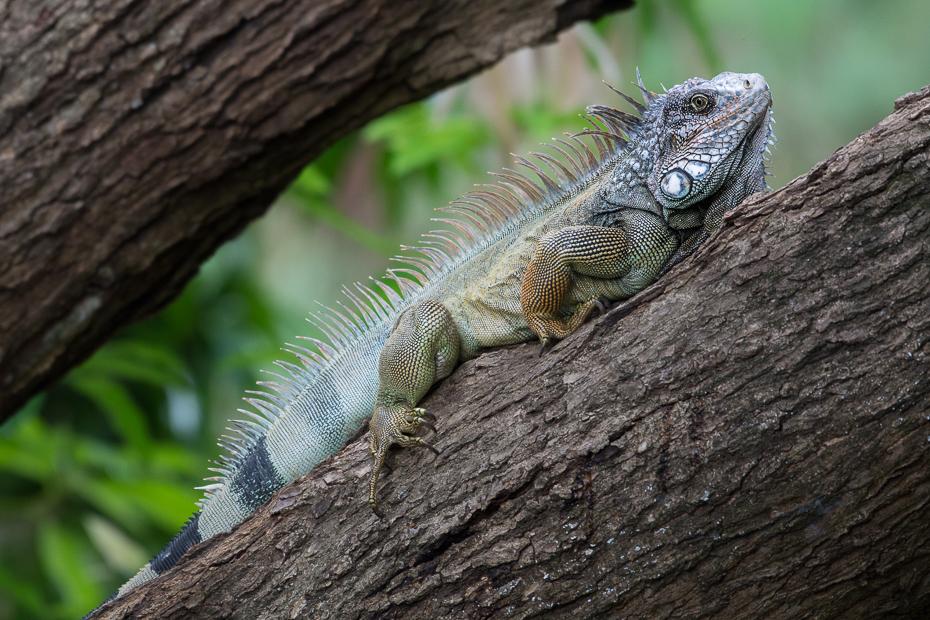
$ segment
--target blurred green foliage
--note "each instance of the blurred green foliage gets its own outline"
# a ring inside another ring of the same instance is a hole
[[[429,227],[430,208],[444,204],[476,183],[490,182],[483,172],[508,165],[508,153],[539,149],[537,142],[586,126],[577,116],[585,103],[618,104],[600,80],[624,87],[639,65],[650,88],[725,69],[763,72],[773,89],[780,144],[774,158],[777,188],[889,114],[893,99],[930,81],[925,61],[930,57],[930,3],[914,0],[880,4],[863,0],[788,0],[776,3],[747,3],[735,0],[640,0],[636,9],[573,29],[552,48],[518,53],[492,71],[422,102],[396,110],[337,143],[303,172],[264,219],[216,254],[176,302],[156,318],[128,328],[47,393],[36,397],[0,430],[0,618],[75,618],[96,606],[164,546],[191,514],[208,461],[220,453],[215,441],[241,404],[240,397],[281,354],[278,348],[295,334],[319,336],[303,320],[314,299],[332,306],[341,285],[383,273],[389,256]]]

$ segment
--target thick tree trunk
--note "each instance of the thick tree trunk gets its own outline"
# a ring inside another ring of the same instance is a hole
[[[100,618],[693,618],[925,618],[930,602],[930,392],[927,340],[930,336],[930,99],[929,88],[901,99],[891,117],[782,190],[747,201],[699,253],[658,283],[537,359],[534,344],[491,351],[457,369],[423,404],[440,416],[439,458],[424,450],[395,451],[381,490],[388,523],[374,518],[365,501],[370,455],[361,438],[278,495],[232,533],[198,546],[171,573],[106,606]]]
[[[171,302],[214,250],[264,211],[301,168],[339,138],[398,105],[416,100],[493,64],[509,51],[548,40],[573,23],[633,4],[630,0],[469,0],[105,0],[96,2],[13,0],[0,3],[0,411],[0,421],[98,347],[120,327]]]

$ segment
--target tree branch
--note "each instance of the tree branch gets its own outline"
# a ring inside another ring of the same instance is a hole
[[[511,50],[547,41],[576,21],[632,5],[630,0],[537,0],[452,2],[448,0],[108,0],[86,3],[13,0],[0,6],[0,260],[0,421],[87,356],[123,325],[156,312],[174,298],[216,248],[261,214],[302,168],[336,140],[396,106],[419,99],[495,63]]]
[[[457,369],[423,404],[440,416],[440,458],[421,450],[394,451],[381,493],[388,524],[375,519],[365,501],[370,460],[365,439],[356,441],[287,488],[233,532],[195,547],[173,571],[106,606],[99,618],[524,618],[799,618],[916,617],[930,605],[926,568],[930,559],[930,389],[927,376],[930,324],[930,91],[929,87],[898,100],[894,114],[781,191],[752,198],[727,220],[715,239],[658,283],[537,359],[534,344],[491,351]]]

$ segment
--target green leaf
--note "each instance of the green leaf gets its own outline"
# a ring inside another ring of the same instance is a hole
[[[559,112],[546,105],[539,104],[524,106],[518,106],[511,109],[511,116],[521,131],[537,139],[548,139],[553,135],[557,135],[572,127],[578,127],[577,131],[581,131],[581,120],[575,112]]]
[[[145,415],[122,385],[110,379],[93,377],[93,373],[72,373],[67,380],[69,385],[95,403],[107,416],[112,425],[125,441],[143,453],[147,450],[150,437]]]
[[[143,478],[130,481],[88,480],[73,490],[103,513],[108,515],[126,529],[134,533],[138,533],[142,525],[149,522],[169,532],[175,532],[180,524],[194,512],[196,502],[201,496],[201,492],[188,486],[152,479]]]
[[[137,536],[145,532],[146,520],[140,517],[139,511],[135,505],[136,484],[134,482],[126,483],[119,481],[85,478],[71,483],[73,492],[100,512],[107,515],[120,524],[123,528]]]
[[[39,483],[45,483],[55,477],[55,459],[62,443],[60,434],[53,431],[37,416],[18,423],[12,433],[3,433],[8,436],[0,440],[0,470],[16,474]]]
[[[224,356],[217,361],[217,369],[222,372],[227,372],[237,370],[251,370],[257,367],[261,367],[271,365],[281,357],[280,353],[281,349],[279,345],[274,347],[245,349],[237,353]]]
[[[125,577],[131,576],[148,561],[149,555],[146,550],[111,521],[95,514],[88,514],[83,519],[84,527],[92,544],[108,566]]]
[[[332,185],[331,181],[314,163],[304,168],[299,177],[295,180],[294,184],[302,190],[312,195],[323,196],[327,194],[330,190]]]
[[[179,529],[179,525],[192,515],[196,509],[195,503],[200,497],[202,492],[191,488],[180,488],[176,485],[154,480],[148,480],[132,484],[133,502],[138,509],[160,527],[171,532],[175,532]]]
[[[396,241],[372,231],[354,221],[331,204],[298,185],[292,185],[288,190],[287,195],[308,215],[329,225],[337,231],[356,242],[384,256],[391,256],[397,253],[399,245]]]
[[[388,168],[395,177],[402,177],[416,171],[424,171],[427,167],[444,161],[448,161],[470,169],[469,158],[478,146],[490,143],[490,133],[484,123],[472,118],[450,116],[445,118],[439,118],[432,114],[427,103],[419,103],[404,107],[371,122],[362,132],[364,138],[371,142],[381,142],[385,144],[389,160]]]
[[[54,585],[62,600],[62,613],[76,618],[91,609],[100,602],[103,596],[86,569],[89,546],[75,533],[56,523],[47,522],[40,525],[37,542],[38,554],[44,571]]]
[[[185,447],[169,443],[159,443],[153,445],[147,456],[147,460],[153,474],[163,478],[179,479],[194,476],[197,480],[204,474],[204,462],[202,456]],[[182,488],[188,488],[189,484],[185,481]]]
[[[187,386],[189,382],[186,377],[184,362],[168,347],[137,340],[122,340],[109,343],[70,375],[80,378],[90,377],[132,380],[158,387],[167,385],[180,386]]]
[[[34,617],[45,617],[49,613],[44,604],[45,597],[39,585],[18,577],[0,565],[0,591],[6,594],[21,607],[26,610]]]
[[[143,459],[141,454],[131,447],[111,445],[98,440],[80,436],[74,439],[72,448],[74,460],[76,465],[86,470],[86,476],[96,476],[98,472],[104,472],[109,478],[128,480],[138,478],[143,467]],[[145,454],[146,461],[150,458],[151,454]]]

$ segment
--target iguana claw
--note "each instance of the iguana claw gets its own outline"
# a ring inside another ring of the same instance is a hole
[[[608,310],[610,302],[602,296],[600,296],[590,300],[588,303],[598,310],[599,316],[603,316]],[[536,357],[541,358],[551,340],[549,337],[544,337],[540,339],[541,344]]]
[[[437,420],[436,416],[425,409],[413,407],[405,403],[399,403],[392,406],[377,405],[370,424],[371,450],[375,460],[370,476],[369,503],[374,513],[381,519],[386,518],[378,506],[377,491],[377,480],[388,450],[393,443],[403,447],[426,447],[439,456],[443,451],[416,435],[423,426],[436,433],[433,422]]]
[[[369,503],[373,511],[378,518],[382,520],[386,520],[386,517],[382,510],[378,507],[377,502],[372,500],[372,498],[369,498]]]

